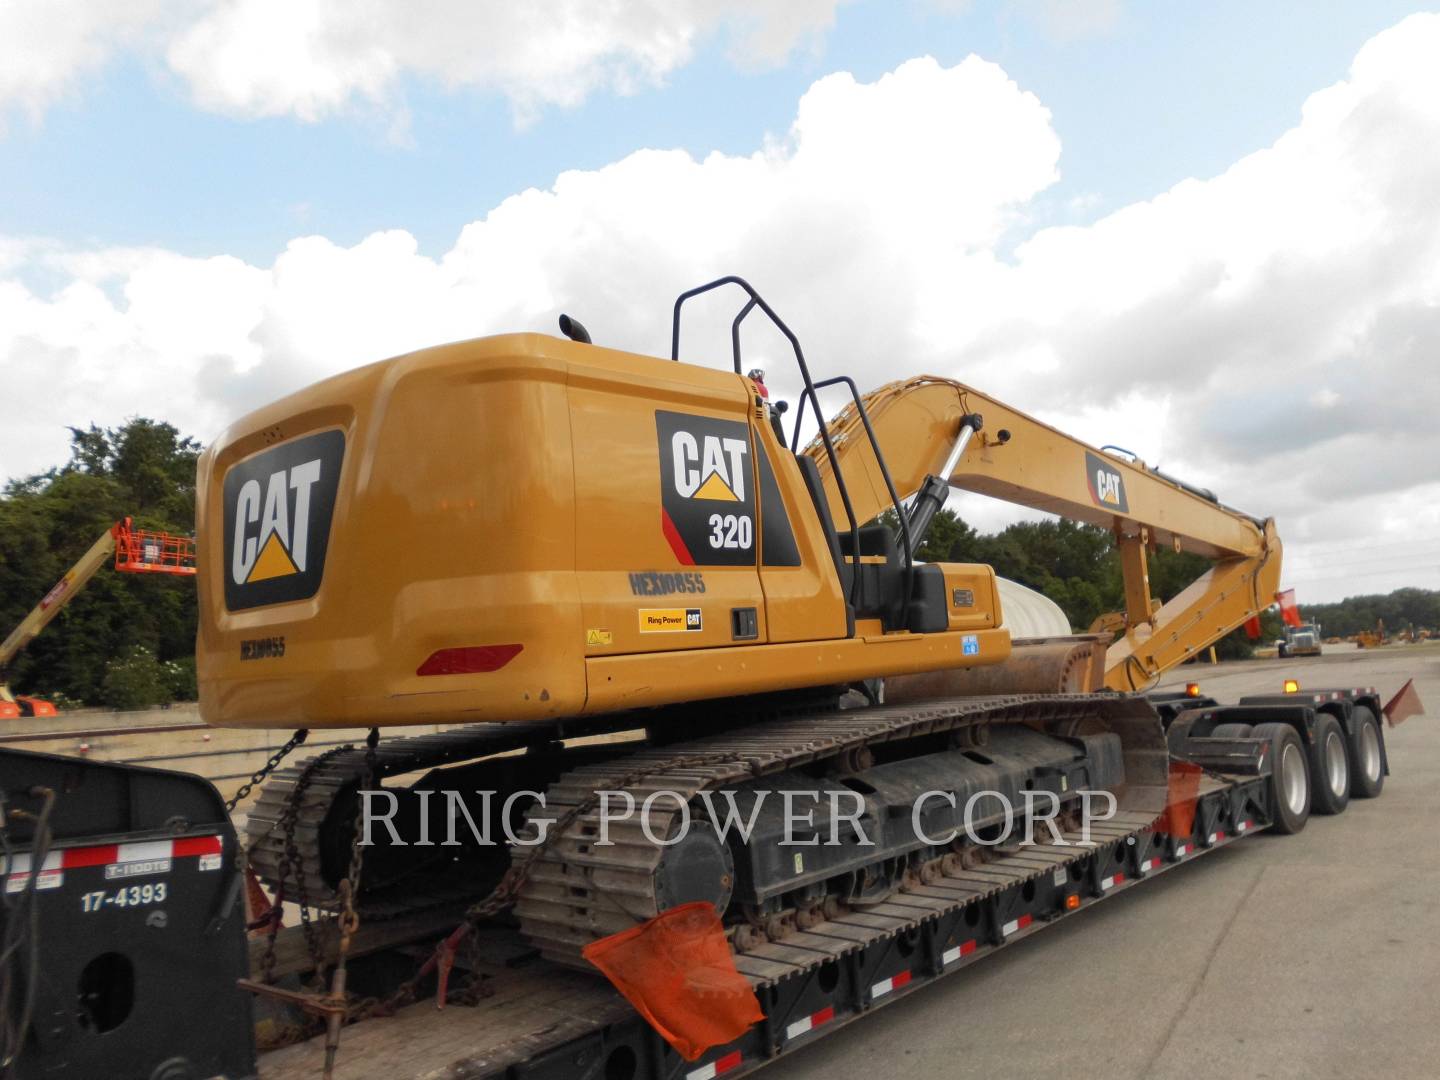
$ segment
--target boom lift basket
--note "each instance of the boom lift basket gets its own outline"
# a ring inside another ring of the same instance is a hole
[[[133,528],[132,518],[128,517],[114,527],[115,553],[114,567],[117,571],[159,573],[194,576],[196,572],[195,540],[190,537],[178,536],[159,531]]]

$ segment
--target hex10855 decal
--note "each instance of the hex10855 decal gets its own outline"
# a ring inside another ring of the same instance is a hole
[[[748,425],[742,422],[657,410],[656,419],[660,464],[662,505],[661,528],[670,546],[681,565],[716,566],[755,566],[756,556],[755,497]]]

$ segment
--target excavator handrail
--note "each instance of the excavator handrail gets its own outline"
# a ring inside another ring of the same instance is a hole
[[[840,472],[838,455],[828,432],[817,396],[817,386],[812,378],[797,336],[751,285],[739,276],[729,275],[680,293],[673,308],[671,360],[678,363],[682,306],[689,299],[728,284],[738,285],[750,297],[731,323],[731,335],[734,370],[739,375],[742,370],[739,336],[740,326],[754,308],[759,307],[791,344],[803,384],[795,428],[798,434],[800,417],[808,399],[819,419],[820,435],[836,480],[836,489],[844,508],[852,540],[851,563],[858,567],[860,558],[859,524],[843,477]],[[884,463],[883,454],[871,428],[855,383],[842,375],[817,385],[821,388],[844,380],[850,388],[896,508],[904,529],[904,513]],[[913,562],[909,550],[908,527],[905,531],[907,571],[913,572]],[[851,598],[852,603],[859,589],[859,575],[852,575]]]
[[[861,394],[856,383],[851,377],[842,375],[827,379],[815,384],[817,390],[843,384],[850,390],[851,396],[874,452],[898,519],[902,537],[908,579],[913,578],[914,568],[913,548],[909,521],[886,464]],[[792,453],[798,452],[799,435],[806,402],[803,397],[796,412],[790,449]],[[855,539],[854,555],[858,560],[859,552],[858,539]],[[909,580],[905,594],[909,594]],[[823,415],[818,422],[824,424]]]

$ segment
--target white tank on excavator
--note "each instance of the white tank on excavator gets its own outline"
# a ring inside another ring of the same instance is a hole
[[[1074,632],[1061,608],[1044,594],[1011,580],[996,576],[1003,615],[1002,626],[1010,631],[1012,639],[1025,639],[1066,636]]]

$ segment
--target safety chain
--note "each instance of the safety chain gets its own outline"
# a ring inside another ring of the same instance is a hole
[[[248,796],[256,785],[265,780],[288,754],[307,740],[309,730],[303,728],[295,731],[288,741],[276,750],[262,767],[253,773],[249,780],[240,786],[232,797],[224,803],[227,815],[233,812],[236,806]]]
[[[356,809],[352,829],[351,851],[347,875],[340,888],[342,909],[339,919],[339,937],[337,962],[333,971],[328,1003],[333,1010],[327,1013],[326,1041],[323,1074],[324,1080],[331,1080],[335,1059],[338,1052],[341,1030],[348,1017],[347,983],[347,960],[353,935],[359,930],[360,918],[355,906],[360,884],[364,853],[363,838],[363,813],[364,801],[360,793],[370,789],[374,781],[379,728],[371,728],[366,741],[365,768],[361,784],[357,789]]]
[[[300,816],[301,804],[316,771],[336,755],[354,750],[353,746],[348,744],[327,751],[306,762],[287,801],[278,823],[283,835],[283,855],[280,866],[279,885],[275,901],[277,907],[283,900],[282,894],[287,878],[294,881],[297,889],[296,900],[302,930],[315,972],[323,971],[324,957],[320,940],[312,920],[305,882],[304,859],[298,849],[295,834]],[[279,927],[279,919],[271,921],[262,967],[265,983],[273,982],[276,938]]]
[[[292,751],[304,743],[308,737],[309,729],[302,728],[296,730],[286,742],[276,750],[262,766],[223,804],[228,819],[239,804],[247,798],[256,786],[264,781]],[[273,980],[275,934],[278,930],[283,909],[283,882],[282,887],[278,889],[268,912],[261,918],[269,923],[269,935],[264,963],[267,981]],[[248,844],[241,858],[245,873],[250,873]]]

